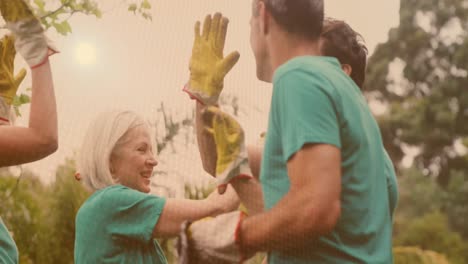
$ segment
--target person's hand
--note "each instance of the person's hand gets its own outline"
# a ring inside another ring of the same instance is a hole
[[[27,3],[23,0],[0,0],[0,12],[6,22],[7,28],[12,32],[15,37],[15,43],[14,43],[16,50],[25,60],[32,69],[43,64],[47,60],[49,56],[57,52],[57,50],[51,43],[45,35],[41,24],[38,18],[33,13]]]
[[[235,210],[239,207],[240,203],[239,197],[238,196],[235,190],[230,186],[229,186],[223,194],[219,194],[219,193],[220,192],[214,191],[206,198],[207,202],[208,202],[217,208],[216,213],[217,214],[213,215],[213,216],[226,213],[231,212]]]
[[[213,105],[217,103],[220,94],[223,88],[223,82],[224,78],[237,62],[240,56],[236,50],[223,58],[223,53],[227,31],[228,19],[224,17],[219,13],[216,13],[212,19],[211,15],[207,15],[204,22],[202,34],[200,34],[200,22],[197,21],[195,25],[195,36],[189,68],[190,70],[190,80],[183,90],[188,93],[192,99],[196,99],[201,103],[205,105]]]
[[[26,69],[21,69],[19,73],[15,77],[14,72],[14,61],[16,53],[14,46],[14,40],[12,36],[5,35],[0,41],[0,122],[4,125],[9,123],[11,105],[18,89],[21,83],[26,75]]]
[[[215,106],[209,106],[202,111],[204,121],[211,120],[211,122],[207,122],[204,128],[207,132],[213,135],[216,146],[217,155],[216,170],[216,178],[218,182],[218,192],[223,193],[228,183],[234,179],[243,178],[252,178],[252,175],[248,161],[248,156],[244,141],[244,131],[238,122],[232,117]]]

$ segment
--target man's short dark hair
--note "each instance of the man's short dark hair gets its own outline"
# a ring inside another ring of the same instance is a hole
[[[360,88],[362,91],[365,78],[365,74],[368,51],[364,43],[362,36],[351,28],[348,24],[343,21],[337,20],[330,18],[326,18],[324,21],[323,30],[321,35],[322,41],[321,53],[325,56],[335,57],[339,60],[341,64],[348,64],[352,67],[351,77]]]
[[[308,39],[315,40],[319,38],[322,31],[322,28],[324,16],[324,5],[323,0],[257,0],[264,2],[267,9],[272,15],[276,22],[288,32],[306,37]]]

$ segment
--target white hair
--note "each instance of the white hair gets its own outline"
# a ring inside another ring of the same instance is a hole
[[[110,169],[110,157],[116,145],[129,130],[139,125],[145,124],[145,121],[137,114],[131,111],[116,110],[116,111],[105,112],[101,114],[91,123],[83,142],[82,146],[78,155],[78,172],[85,187],[92,191],[99,190],[115,184],[115,181],[112,176]]]

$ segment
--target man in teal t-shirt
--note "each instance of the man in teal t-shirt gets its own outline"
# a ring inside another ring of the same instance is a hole
[[[270,263],[388,263],[392,261],[391,250],[391,235],[392,227],[388,188],[386,173],[387,157],[382,142],[378,126],[373,117],[361,92],[351,79],[342,73],[341,65],[335,58],[306,56],[292,59],[276,70],[274,77],[274,88],[261,173],[261,182],[263,187],[266,210],[272,209],[288,191],[290,186],[287,168],[288,159],[306,144],[327,144],[335,146],[341,150],[341,216],[330,234],[311,239],[309,246],[299,250],[297,258],[289,258],[278,252],[272,252],[269,258]]]
[[[392,214],[397,198],[392,165],[384,149],[379,128],[361,92],[354,82],[343,72],[342,65],[334,58],[320,56],[320,38],[322,31],[324,8],[323,0],[304,0],[298,1],[276,0],[252,0],[251,35],[251,45],[256,61],[258,80],[274,83],[266,141],[262,161],[260,177],[264,195],[265,212],[245,218],[239,226],[236,238],[242,253],[247,256],[258,251],[267,251],[269,264],[336,263],[392,263]]]
[[[152,237],[152,232],[165,205],[165,199],[144,193],[119,185],[115,185],[95,192],[82,206],[78,212],[76,219],[75,264],[102,263],[128,263],[137,264],[142,263],[165,264],[167,261],[159,245]]]
[[[17,248],[13,240],[8,231],[1,218],[0,219],[0,263],[5,264],[14,264],[18,263],[18,253]]]

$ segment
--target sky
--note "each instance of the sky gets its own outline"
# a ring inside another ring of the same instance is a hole
[[[61,52],[51,58],[59,117],[59,150],[43,160],[23,166],[38,174],[45,183],[53,181],[56,167],[68,157],[74,157],[90,122],[100,112],[111,109],[130,109],[144,116],[148,120],[154,123],[157,110],[163,102],[167,110],[177,119],[189,117],[194,105],[181,90],[189,75],[188,66],[193,40],[193,27],[196,20],[202,21],[206,14],[212,14],[218,11],[230,19],[225,50],[225,55],[237,49],[241,54],[240,61],[226,77],[223,94],[238,97],[241,111],[238,118],[244,128],[248,142],[254,142],[260,133],[266,129],[271,86],[256,79],[254,58],[249,46],[249,24],[251,1],[217,0],[151,0],[153,21],[148,21],[127,11],[126,5],[121,1],[106,0],[99,1],[104,12],[102,19],[76,14],[69,20],[74,32],[64,38],[52,31],[47,34],[54,40]],[[377,44],[386,41],[389,29],[398,25],[399,0],[325,0],[326,15],[344,20],[364,36],[371,55]],[[175,181],[182,179],[186,182],[200,174],[201,170],[197,151],[193,146],[185,150],[181,137],[176,140],[174,148],[169,150],[175,153],[165,155],[158,169],[175,176],[171,178]],[[29,105],[21,109],[23,116],[16,121],[16,125],[27,125]],[[19,90],[23,93],[30,85],[30,73]],[[19,67],[25,64],[19,57],[16,62]]]

